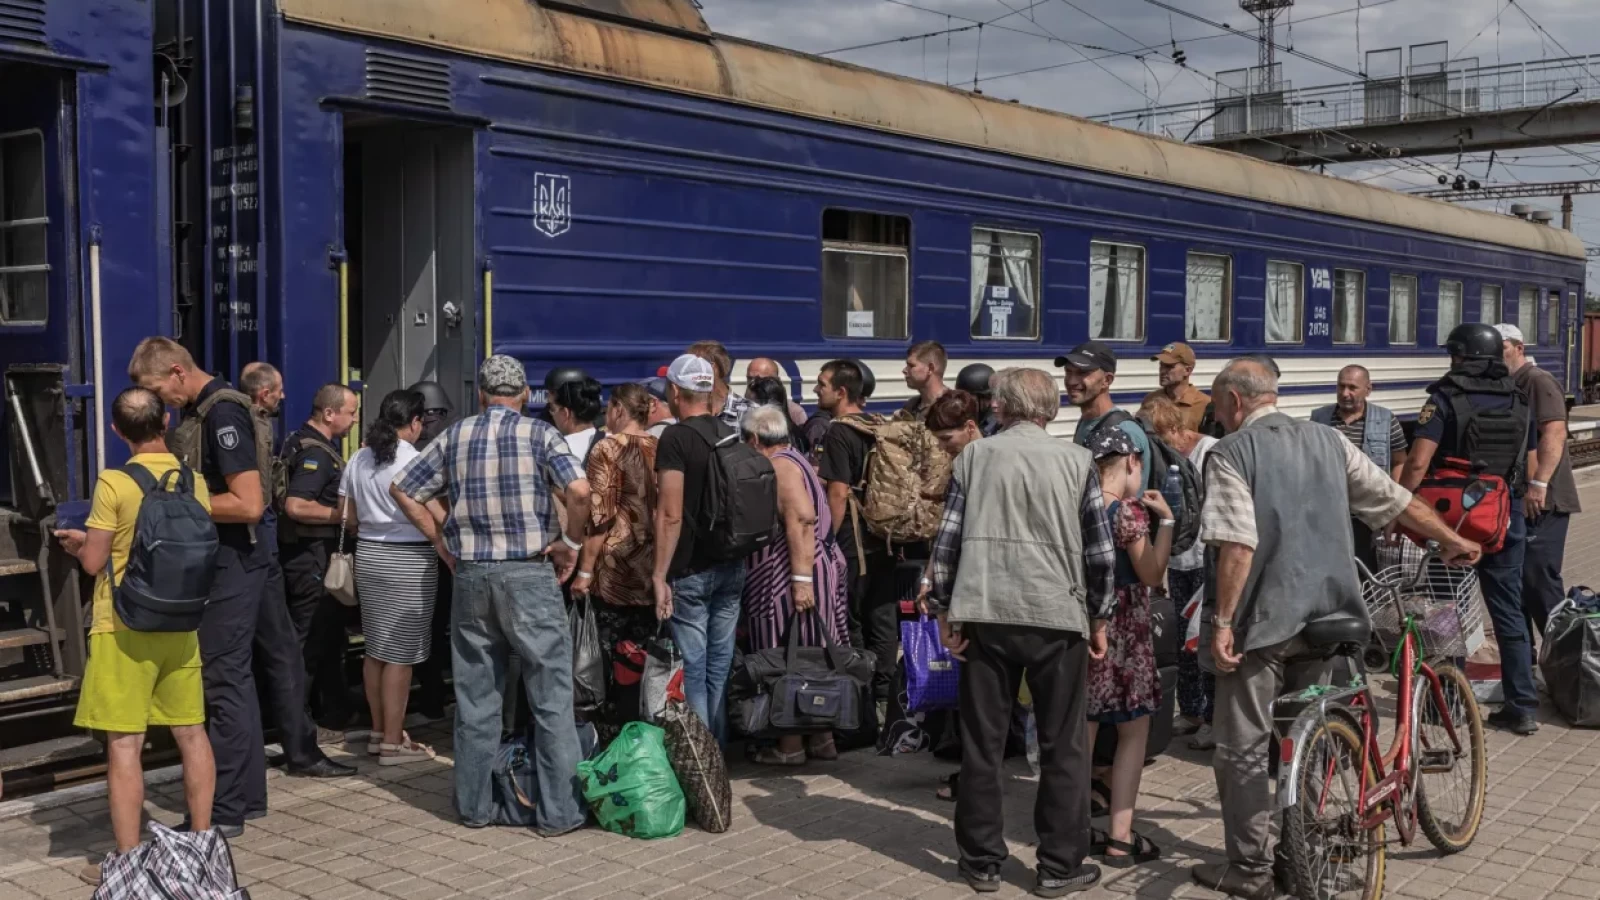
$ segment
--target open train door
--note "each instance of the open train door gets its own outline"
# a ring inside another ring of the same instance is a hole
[[[1583,284],[1577,281],[1568,281],[1565,291],[1565,301],[1561,318],[1565,342],[1565,387],[1570,407],[1583,394],[1583,349],[1580,344],[1584,336],[1581,329],[1585,310]]]
[[[469,127],[346,114],[344,172],[345,237],[349,261],[346,349],[353,379],[360,381],[363,397],[362,423],[371,423],[385,394],[425,379],[442,384],[458,415],[472,410],[476,351],[472,322],[476,320],[475,131]]]

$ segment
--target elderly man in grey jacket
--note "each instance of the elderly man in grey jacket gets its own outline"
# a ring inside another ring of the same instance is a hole
[[[1218,421],[1228,434],[1212,450],[1206,465],[1206,497],[1199,531],[1214,570],[1201,631],[1202,663],[1216,671],[1214,770],[1221,800],[1227,863],[1198,865],[1191,871],[1196,882],[1234,896],[1265,899],[1275,896],[1271,839],[1272,783],[1267,771],[1272,727],[1268,706],[1291,685],[1307,678],[1320,660],[1317,643],[1331,635],[1340,642],[1355,634],[1361,641],[1371,627],[1354,561],[1354,542],[1347,521],[1352,515],[1377,530],[1397,519],[1442,545],[1445,562],[1467,564],[1479,556],[1479,546],[1454,534],[1427,505],[1410,494],[1335,429],[1293,419],[1277,410],[1277,375],[1258,360],[1246,358],[1232,361],[1215,380],[1212,393]]]
[[[1041,771],[1034,818],[1039,841],[1036,896],[1057,897],[1089,889],[1099,880],[1099,868],[1083,863],[1089,851],[1090,750],[1087,740],[1087,664],[1105,655],[1107,620],[1115,607],[1115,545],[1103,504],[1098,473],[1089,450],[1045,432],[1060,410],[1060,392],[1049,373],[1035,369],[1006,369],[990,380],[1000,433],[968,445],[954,462],[945,511],[933,548],[932,593],[946,646],[963,659],[960,689],[963,753],[955,823],[961,876],[978,892],[998,891],[1007,850],[1003,826],[1001,766],[1012,707],[1026,670],[1038,728]]]

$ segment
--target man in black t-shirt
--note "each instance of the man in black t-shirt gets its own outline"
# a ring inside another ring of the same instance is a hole
[[[287,483],[278,531],[280,557],[287,588],[288,608],[312,690],[320,699],[321,720],[341,729],[352,715],[343,668],[348,610],[331,597],[323,586],[330,555],[337,550],[340,524],[340,484],[344,461],[338,445],[354,425],[360,404],[355,392],[340,384],[328,384],[319,389],[314,397],[312,418],[287,437],[279,453],[286,469]]]
[[[700,519],[712,461],[711,441],[734,433],[712,413],[713,392],[717,384],[717,371],[709,361],[688,353],[674,360],[667,372],[669,403],[677,422],[667,427],[658,444],[655,463],[659,481],[655,526],[656,546],[652,581],[658,618],[671,621],[673,637],[684,659],[684,692],[691,708],[702,718],[719,741],[726,742],[726,687],[731,667],[745,575],[745,560],[721,561],[706,553],[699,539],[712,525]]]
[[[829,506],[837,538],[848,564],[849,620],[852,644],[875,653],[874,694],[879,701],[887,701],[892,690],[898,653],[899,613],[895,577],[896,560],[884,539],[870,532],[859,516],[859,504],[865,501],[863,485],[873,440],[859,430],[837,420],[863,412],[863,373],[855,362],[841,359],[828,362],[819,374],[815,390],[819,407],[834,417],[820,445],[819,474],[826,486]]]

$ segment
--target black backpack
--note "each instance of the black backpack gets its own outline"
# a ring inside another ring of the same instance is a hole
[[[144,493],[122,579],[117,585],[114,571],[107,575],[113,579],[113,604],[116,614],[130,630],[149,632],[185,632],[197,630],[212,587],[219,539],[212,518],[194,494],[194,471],[184,466],[166,473],[159,482],[143,465],[130,464],[121,469]]]
[[[1201,508],[1204,500],[1204,484],[1200,472],[1188,458],[1156,435],[1145,421],[1117,408],[1105,416],[1099,428],[1115,427],[1131,419],[1141,425],[1151,449],[1151,465],[1146,473],[1148,490],[1160,491],[1170,466],[1178,466],[1182,484],[1183,502],[1181,510],[1174,510],[1176,523],[1171,550],[1172,555],[1189,550],[1198,538]]]
[[[711,460],[697,520],[700,526],[697,536],[699,549],[713,559],[724,561],[743,559],[771,544],[778,534],[778,509],[775,471],[770,460],[739,439],[739,432],[719,423],[697,419],[684,423],[711,446]]]

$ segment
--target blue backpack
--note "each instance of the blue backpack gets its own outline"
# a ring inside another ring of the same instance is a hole
[[[113,578],[113,604],[116,614],[129,629],[147,632],[185,632],[198,630],[215,574],[218,538],[214,522],[194,493],[194,471],[184,466],[166,473],[159,482],[143,465],[130,464],[121,469],[144,493],[122,579],[117,585],[114,571],[107,576]]]

